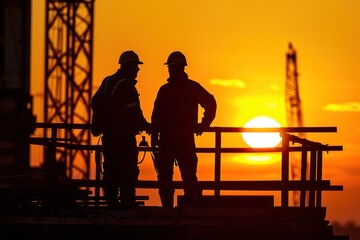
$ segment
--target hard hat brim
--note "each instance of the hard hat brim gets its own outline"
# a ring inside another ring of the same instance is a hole
[[[166,63],[163,64],[166,65],[170,66],[177,65],[182,65],[187,66],[187,64],[185,63],[174,63],[170,64],[166,62]]]
[[[119,61],[119,64],[123,64],[132,63],[141,64],[145,64],[143,62],[139,61],[126,61],[128,62],[124,62],[120,63]]]

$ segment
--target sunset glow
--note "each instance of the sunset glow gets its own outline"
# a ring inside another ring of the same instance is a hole
[[[251,147],[256,148],[268,148],[277,146],[280,142],[281,138],[279,133],[268,133],[258,132],[254,133],[250,132],[245,132],[243,133],[242,134],[243,138],[247,144]],[[247,128],[276,128],[280,127],[280,124],[275,120],[271,118],[263,116],[259,117],[257,117],[250,120],[246,123],[244,127]]]
[[[360,35],[360,0],[318,0],[270,1],[264,0],[244,1],[234,0],[214,1],[164,1],[160,0],[136,1],[96,0],[94,13],[93,84],[93,94],[104,78],[117,70],[119,54],[126,50],[134,50],[144,63],[140,68],[136,86],[139,92],[142,110],[146,119],[150,121],[155,98],[160,86],[167,82],[168,72],[164,63],[171,52],[178,50],[185,54],[188,64],[185,70],[191,79],[197,81],[213,94],[217,102],[217,114],[212,126],[229,127],[286,127],[285,90],[285,56],[290,41],[298,53],[299,87],[303,117],[305,127],[337,126],[337,133],[319,133],[308,135],[309,140],[318,141],[324,144],[345,146],[342,152],[324,154],[324,179],[331,179],[332,183],[344,185],[344,191],[324,195],[323,202],[327,209],[327,219],[343,223],[354,221],[360,224],[360,208],[356,207],[360,198],[360,126],[360,81],[359,77]],[[31,72],[31,92],[33,96],[34,113],[39,123],[43,121],[45,26],[45,0],[32,1]],[[249,179],[262,180],[265,174],[278,177],[279,171],[273,167],[279,158],[269,159],[269,155],[238,156],[226,162],[227,154],[222,154],[223,165],[228,164],[222,171],[222,177],[233,180],[245,176]],[[274,147],[282,140],[276,133],[259,134],[247,133],[241,137],[239,133],[228,141],[225,135],[222,140],[223,147],[242,147],[248,144],[252,147]],[[204,154],[199,156],[198,178],[202,180],[213,177],[214,157]],[[140,169],[140,179],[155,178],[154,167],[148,154]],[[214,133],[205,133],[196,139],[201,147],[214,147]],[[41,163],[42,150],[32,149],[33,165]],[[259,161],[267,164],[251,165],[255,170],[251,172],[249,164]],[[94,145],[99,139],[93,138]],[[271,117],[257,119],[258,116]]]

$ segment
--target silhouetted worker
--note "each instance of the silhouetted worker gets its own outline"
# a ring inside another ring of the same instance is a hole
[[[106,77],[92,99],[92,107],[94,111],[99,108],[104,111],[104,122],[102,127],[103,135],[102,139],[104,160],[103,165],[103,188],[107,204],[110,209],[133,209],[136,205],[136,198],[135,189],[138,178],[139,170],[138,165],[138,149],[135,136],[144,130],[149,131],[150,125],[144,117],[140,106],[139,95],[135,86],[137,82],[136,78],[139,70],[139,64],[143,64],[136,53],[132,51],[125,51],[120,56],[119,61],[120,67],[115,74]],[[120,198],[120,205],[118,200]]]
[[[185,57],[181,52],[177,51],[170,54],[165,64],[168,66],[169,77],[166,82],[159,90],[155,100],[152,115],[152,125],[154,132],[151,137],[153,146],[159,145],[159,150],[156,162],[158,173],[158,179],[160,184],[159,193],[163,207],[173,207],[174,197],[174,189],[169,184],[173,180],[174,163],[177,163],[179,167],[184,186],[184,206],[196,206],[201,195],[201,191],[197,186],[197,167],[198,159],[196,153],[194,134],[199,135],[210,126],[215,117],[216,111],[216,102],[214,97],[198,83],[189,79],[185,69],[187,62]],[[198,124],[198,104],[205,109],[204,110],[202,121]]]

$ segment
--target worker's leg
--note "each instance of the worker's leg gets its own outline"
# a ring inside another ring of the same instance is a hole
[[[114,151],[115,146],[114,146],[110,144],[105,144],[103,145],[104,149],[104,161],[103,168],[104,168],[102,185],[104,192],[105,197],[108,208],[113,209],[117,207],[118,203],[118,192],[119,188],[118,173],[117,168],[118,170],[118,165],[114,156],[116,156],[116,151]]]
[[[184,185],[184,206],[198,206],[200,200],[201,194],[201,189],[198,187],[197,170],[198,159],[196,154],[195,147],[194,138],[182,142],[180,148],[181,146],[181,151],[179,152],[179,156],[177,160],[178,162],[181,175]]]
[[[173,176],[173,161],[174,161],[170,154],[165,149],[161,151],[160,152],[158,156],[159,157],[158,161],[159,165],[158,172],[158,180],[160,185],[159,188],[159,194],[161,201],[163,207],[173,207],[174,203],[174,189],[171,185]]]
[[[124,141],[119,149],[121,156],[119,160],[120,166],[119,170],[120,184],[120,194],[121,208],[126,209],[132,209],[136,207],[136,186],[139,174],[138,161],[138,148],[137,148],[135,136],[134,137],[130,137]]]

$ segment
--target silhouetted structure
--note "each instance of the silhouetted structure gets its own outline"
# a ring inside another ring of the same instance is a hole
[[[47,52],[46,85],[47,97],[45,111],[49,110],[46,123],[36,123],[32,111],[32,99],[29,92],[30,14],[30,0],[0,0],[0,76],[1,80],[0,109],[0,172],[0,219],[1,239],[20,239],[26,237],[37,239],[79,239],[109,236],[121,238],[131,235],[136,239],[200,239],[213,240],[223,239],[286,240],[291,239],[300,240],[315,239],[333,240],[348,239],[348,236],[336,236],[326,218],[326,209],[321,203],[323,191],[342,191],[342,186],[332,185],[330,180],[322,179],[322,170],[323,152],[342,151],[342,146],[328,146],[290,135],[300,129],[282,128],[286,140],[282,147],[269,149],[229,148],[222,147],[222,134],[231,132],[254,131],[252,129],[217,127],[208,129],[215,135],[215,147],[197,148],[198,153],[214,153],[214,181],[200,181],[199,185],[202,190],[211,190],[215,194],[202,197],[200,208],[177,208],[167,209],[146,205],[147,196],[137,196],[139,208],[129,212],[104,210],[104,198],[100,191],[102,146],[89,144],[89,132],[92,62],[92,37],[93,1],[79,0],[63,1],[57,0],[47,1]],[[259,152],[282,152],[281,180],[221,181],[221,155],[228,153],[248,153]],[[305,157],[310,152],[309,179],[295,180],[289,178],[289,154],[294,151],[301,151]],[[41,145],[45,148],[44,168],[36,175],[28,174],[29,162],[28,150],[30,145]],[[222,190],[231,191],[272,191],[281,193],[281,204],[275,207],[273,195],[258,196],[222,195]],[[93,180],[85,178],[89,172],[88,155],[89,151],[95,151],[96,161],[96,176]],[[75,156],[85,161],[87,169],[79,169],[85,179],[72,179],[72,171],[77,168],[74,163]],[[300,198],[300,207],[289,206],[289,192],[299,189],[301,196],[308,194],[309,198]],[[137,188],[158,189],[159,183],[155,180],[138,181]],[[334,132],[337,128],[301,128],[299,132]],[[45,137],[29,137],[35,129],[47,129]],[[79,107],[89,110],[86,117],[77,119]],[[182,182],[172,182],[175,189],[183,189]],[[78,26],[79,21],[85,24],[84,32],[74,28]],[[78,61],[82,55],[87,66],[80,66]],[[300,145],[295,147],[287,145],[294,140]]]
[[[80,123],[89,124],[91,114],[90,103],[92,95],[93,50],[93,36],[94,0],[74,0],[70,1],[56,0],[46,0],[46,28],[45,63],[44,114],[44,123]],[[70,178],[75,172],[82,175],[84,179],[88,179],[90,171],[90,152],[87,150],[75,150],[57,149],[57,161],[62,162],[66,167],[66,173]],[[58,129],[58,135],[67,143],[90,144],[91,136],[89,131],[85,131],[70,129]],[[50,135],[49,130],[45,128],[44,133],[45,138]]]
[[[218,127],[213,127],[206,130],[215,134],[215,147],[196,149],[200,153],[214,153],[215,181],[199,181],[199,189],[204,190],[212,190],[215,194],[202,196],[199,207],[189,207],[165,208],[146,205],[147,196],[138,196],[139,207],[130,211],[109,211],[104,208],[104,198],[100,193],[100,171],[102,147],[98,145],[84,145],[63,143],[55,134],[49,139],[28,138],[30,144],[40,144],[46,146],[47,152],[45,179],[35,179],[28,176],[2,179],[0,202],[0,224],[3,236],[15,238],[24,235],[48,239],[101,237],[106,233],[110,237],[132,236],[137,239],[208,239],[212,240],[241,238],[259,240],[267,239],[280,240],[294,239],[299,240],[333,240],[348,239],[348,236],[335,236],[332,227],[326,219],[326,209],[322,204],[322,191],[342,191],[342,185],[332,185],[330,180],[322,178],[323,152],[341,151],[343,146],[330,146],[300,138],[291,134],[293,132],[336,132],[335,127],[303,128],[285,128],[261,129]],[[221,155],[228,153],[263,153],[266,152],[282,152],[280,180],[243,180],[221,181]],[[57,178],[56,148],[95,150],[97,169],[96,179],[87,180],[63,178]],[[273,148],[222,148],[222,133],[240,133],[244,131],[256,132],[280,131],[283,137],[282,146]],[[306,161],[309,154],[310,179],[291,180],[289,176],[291,160],[289,156],[294,150],[302,153],[302,161]],[[280,205],[274,203],[274,195],[222,195],[223,190],[236,192],[247,191],[266,191],[281,193]],[[89,129],[89,125],[79,124],[39,124],[35,127],[58,129],[62,128]],[[136,188],[158,189],[160,183],[156,180],[140,180]],[[300,191],[300,206],[292,206],[289,202],[289,191]],[[171,183],[175,189],[183,189],[183,183],[175,181]],[[300,146],[290,146],[294,142]],[[308,199],[303,198],[305,194],[309,195]],[[6,127],[15,127],[11,123]]]
[[[24,124],[28,123],[30,124],[35,123],[36,119],[33,115],[33,100],[30,94],[30,37],[31,9],[29,0],[2,0],[0,3],[0,121],[6,121],[14,123]],[[23,141],[33,133],[34,129],[28,126],[23,125],[23,128],[14,128],[6,129],[4,128],[0,130],[0,175],[22,174],[26,173],[30,170],[29,145]],[[13,141],[5,141],[10,138]]]
[[[303,118],[299,87],[298,80],[297,57],[296,51],[293,47],[292,43],[289,43],[289,48],[286,54],[286,86],[285,91],[286,105],[287,127],[303,127]],[[301,155],[295,152],[290,155],[293,159],[291,167],[291,172],[293,180],[300,179],[300,174],[307,174],[307,167],[303,168],[304,173],[300,173],[301,165],[301,158],[300,160]],[[300,201],[300,195],[298,191],[293,191],[293,199],[294,205],[298,205]],[[300,137],[305,137],[305,133],[296,133]]]

